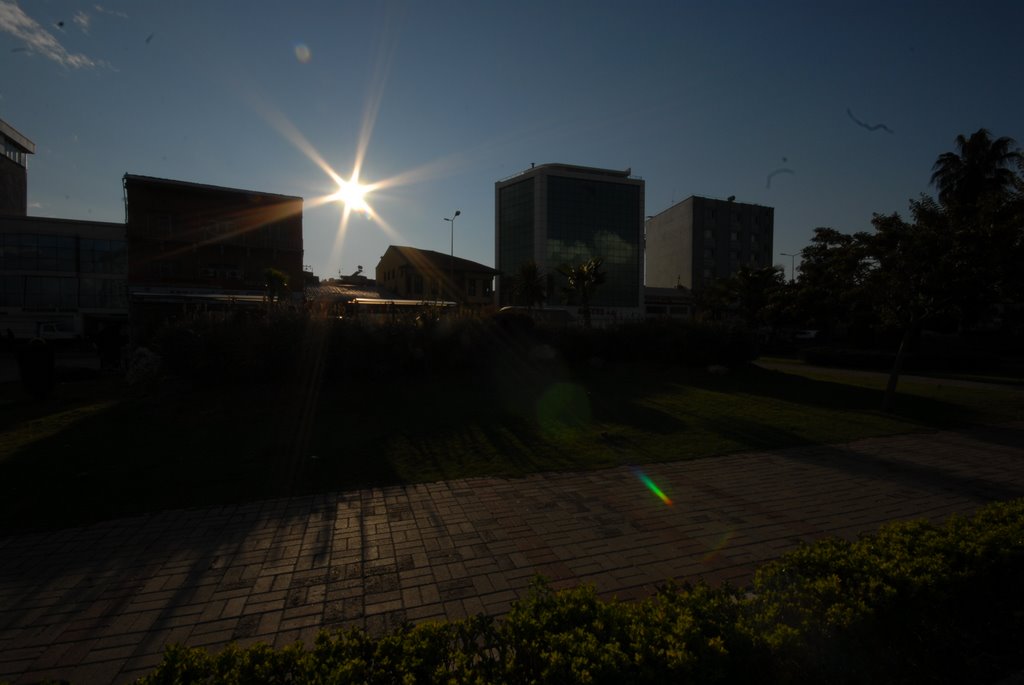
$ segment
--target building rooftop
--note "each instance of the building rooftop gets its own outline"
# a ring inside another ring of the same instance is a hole
[[[496,269],[470,260],[454,256],[454,263],[451,255],[429,250],[406,246],[388,246],[397,251],[420,268],[428,266],[444,272],[449,270],[483,272],[494,276],[499,273]]]
[[[133,181],[155,185],[163,185],[215,192],[243,193],[284,200],[295,201],[302,201],[303,197],[266,192],[205,184],[125,173],[123,178],[126,185],[129,181]]]
[[[688,202],[695,200],[705,200],[711,202],[722,204],[729,204],[737,206],[750,207],[754,207],[766,209],[774,209],[771,207],[754,203],[748,203],[736,201],[733,196],[732,198],[720,199],[697,195],[692,195],[684,199],[655,214],[647,216],[648,220],[658,216]]]
[[[624,170],[616,170],[560,163],[546,163],[539,165],[531,166],[531,168],[520,171],[498,182],[503,183],[518,177],[541,172],[559,171],[572,173],[598,175],[629,179],[633,178],[631,167]]]
[[[4,137],[18,148],[22,152],[29,154],[35,154],[35,144],[30,140],[6,122],[0,119],[0,132]]]

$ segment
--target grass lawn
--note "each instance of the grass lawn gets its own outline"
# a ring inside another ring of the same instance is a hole
[[[61,384],[50,400],[28,400],[15,383],[0,386],[0,532],[77,524],[133,513],[372,485],[410,483],[484,475],[515,476],[537,471],[585,469],[702,457],[736,451],[828,442],[980,422],[995,422],[1024,419],[1024,394],[1018,390],[964,388],[917,380],[901,382],[897,412],[889,415],[879,413],[881,382],[852,372],[808,373],[796,366],[784,372],[751,367],[723,375],[637,366],[593,371],[575,379],[563,370],[525,366],[497,371],[491,376],[458,383],[417,380],[354,388],[329,385],[288,391],[259,385],[197,389],[173,383],[148,396],[131,396],[115,381],[92,380]]]

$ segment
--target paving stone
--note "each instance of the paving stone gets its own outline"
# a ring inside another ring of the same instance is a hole
[[[804,542],[835,534],[850,538],[892,519],[924,517],[937,522],[956,512],[968,514],[988,501],[1024,496],[1024,423],[993,428],[876,438],[843,445],[820,445],[653,465],[645,469],[674,499],[670,507],[653,498],[626,467],[579,474],[535,474],[519,479],[471,479],[161,513],[73,529],[0,538],[0,678],[19,682],[62,677],[78,682],[129,682],[157,664],[166,645],[175,642],[218,648],[232,640],[282,645],[312,638],[321,627],[361,626],[373,632],[392,629],[403,622],[463,618],[474,613],[501,614],[526,590],[535,572],[551,577],[556,588],[591,581],[601,596],[634,599],[648,596],[667,579],[747,583],[757,565]]]

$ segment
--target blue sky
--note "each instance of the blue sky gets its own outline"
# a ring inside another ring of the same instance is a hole
[[[846,231],[869,230],[872,213],[905,212],[908,200],[930,190],[931,165],[958,135],[986,127],[996,135],[1024,139],[1024,90],[1019,85],[1024,2],[1001,2],[568,2],[265,2],[0,0],[0,116],[38,145],[29,163],[30,215],[123,222],[121,178],[125,172],[305,197],[305,261],[321,277],[373,268],[389,243],[449,251],[449,218],[456,209],[455,253],[486,264],[494,264],[494,182],[538,163],[559,162],[631,170],[646,181],[646,214],[655,214],[694,193],[775,207],[775,253],[799,251],[818,225]],[[341,237],[342,207],[315,201],[337,189],[322,164],[348,179],[359,157],[361,182],[382,184],[368,199],[373,215],[351,213]]]

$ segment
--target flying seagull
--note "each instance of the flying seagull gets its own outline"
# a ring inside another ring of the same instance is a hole
[[[847,108],[847,113],[850,119],[854,121],[859,126],[873,132],[880,129],[892,134],[895,132],[883,123],[872,125],[870,125],[858,119],[852,112],[850,108]]]

